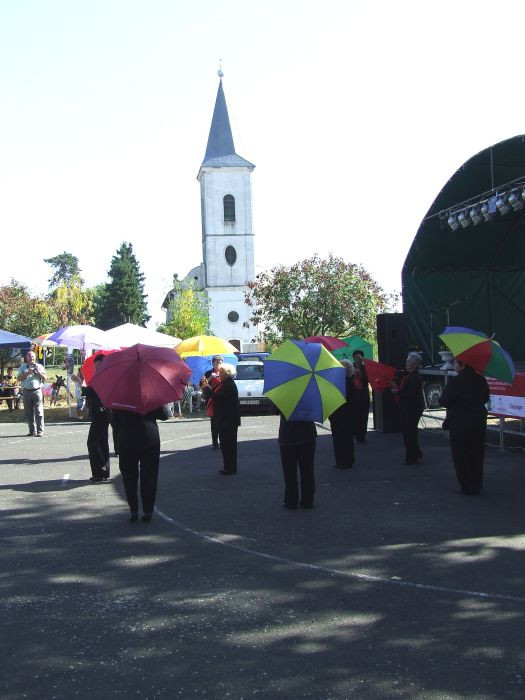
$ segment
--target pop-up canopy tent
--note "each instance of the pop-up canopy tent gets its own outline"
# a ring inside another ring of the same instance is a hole
[[[525,136],[520,135],[489,147],[471,158],[453,175],[438,195],[421,224],[405,261],[402,273],[403,295],[403,309],[407,325],[409,342],[423,351],[424,363],[437,361],[440,342],[437,336],[445,326],[466,326],[483,332],[499,341],[516,361],[525,359],[525,258]],[[466,216],[464,228],[458,220],[462,212]],[[480,221],[475,223],[479,212]]]
[[[32,346],[32,340],[26,337],[3,330],[0,330],[0,349],[22,349],[29,350]]]

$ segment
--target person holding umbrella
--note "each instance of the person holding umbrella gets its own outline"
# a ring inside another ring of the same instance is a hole
[[[348,359],[342,359],[341,364],[345,367],[346,373],[346,402],[339,407],[329,416],[335,457],[335,463],[334,467],[341,469],[347,469],[352,467],[354,463],[354,436],[353,421],[355,417],[353,414],[354,396],[355,386],[353,381],[354,373],[354,365]]]
[[[105,409],[100,400],[99,396],[92,386],[88,385],[81,388],[81,393],[86,398],[88,405],[88,409],[91,422],[87,440],[87,444],[91,470],[92,474],[91,481],[94,483],[99,483],[110,478],[110,461],[108,435],[108,428],[110,421],[110,415],[109,411]],[[94,368],[95,376],[100,370],[104,357],[103,355],[96,355],[94,362]]]
[[[362,350],[355,350],[352,355],[354,364],[353,382],[354,386],[352,401],[353,409],[353,432],[357,442],[362,444],[366,443],[366,438],[370,406],[369,381],[364,360],[364,354]]]
[[[487,411],[485,405],[489,399],[489,388],[486,379],[471,367],[456,358],[455,363],[456,376],[450,377],[440,399],[440,404],[447,409],[444,427],[450,429],[450,442],[453,462],[460,487],[459,493],[466,495],[478,495],[482,489]]]
[[[137,522],[139,505],[137,492],[139,481],[143,513],[142,520],[147,523],[151,520],[155,504],[160,456],[160,437],[156,420],[166,420],[172,416],[167,406],[181,399],[192,371],[173,349],[138,344],[106,356],[102,367],[90,381],[105,406],[112,409],[119,436],[119,468],[121,472],[130,513],[129,518],[131,522]]]
[[[283,502],[284,507],[288,509],[297,509],[299,505],[303,508],[309,509],[314,507],[315,482],[314,471],[314,464],[317,432],[313,421],[299,421],[287,420],[281,413],[278,440],[285,486]],[[298,470],[300,475],[300,496],[299,492]]]
[[[222,355],[217,355],[212,358],[212,369],[208,370],[203,376],[200,383],[200,387],[207,399],[206,408],[206,414],[210,417],[210,421],[212,444],[212,449],[218,449],[219,445],[219,431],[217,418],[214,406],[214,396],[212,391],[207,393],[203,390],[206,386],[214,390],[221,381],[220,376],[220,369],[225,361]]]
[[[235,474],[237,470],[237,438],[238,428],[241,423],[237,387],[233,378],[234,371],[232,366],[221,364],[219,371],[219,381],[212,384],[204,377],[201,383],[204,396],[213,402],[213,412],[216,422],[218,433],[219,442],[223,458],[223,468],[218,472],[223,475]]]
[[[421,377],[418,370],[421,363],[421,356],[416,352],[410,352],[407,357],[405,366],[406,372],[399,383],[395,380],[391,380],[391,390],[395,397],[400,409],[403,437],[405,448],[405,465],[415,465],[421,463],[422,455],[418,442],[418,424],[424,409],[424,403]]]

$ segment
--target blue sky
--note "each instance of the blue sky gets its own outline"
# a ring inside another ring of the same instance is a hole
[[[175,272],[181,277],[202,260],[198,172],[205,150],[218,82],[216,71],[222,58],[224,85],[237,152],[255,164],[253,193],[256,264],[259,270],[329,251],[366,267],[387,291],[399,289],[402,264],[422,217],[445,182],[464,161],[492,143],[525,132],[521,58],[525,5],[508,0],[497,3],[441,0],[437,2],[274,1],[220,0],[199,2],[115,0],[68,1],[0,0],[0,223],[4,256],[0,284],[14,276],[36,292],[46,291],[50,270],[42,258],[66,251],[76,254],[88,285],[105,281],[112,255],[123,241],[131,241],[144,274],[153,322],[163,321],[160,304]]]

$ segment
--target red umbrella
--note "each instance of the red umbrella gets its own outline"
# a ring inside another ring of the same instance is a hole
[[[364,362],[368,378],[372,389],[381,391],[390,387],[390,381],[394,378],[398,371],[398,370],[391,366],[368,359],[364,359]]]
[[[94,360],[96,356],[101,355],[106,355],[120,351],[118,350],[100,350],[89,356],[85,361],[81,368],[83,373],[84,378],[87,385],[90,383],[95,371],[94,364]]]
[[[126,349],[108,355],[90,382],[105,407],[130,411],[143,415],[167,403],[181,399],[192,371],[173,349],[138,344]]]
[[[340,339],[332,336],[311,336],[305,339],[306,342],[319,343],[323,345],[326,349],[330,351],[338,349],[343,347],[347,347],[346,343]]]

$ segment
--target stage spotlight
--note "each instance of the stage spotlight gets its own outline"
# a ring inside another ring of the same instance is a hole
[[[471,220],[474,225],[476,225],[481,222],[483,218],[480,212],[480,209],[477,205],[470,210],[469,215]]]
[[[494,218],[496,211],[496,199],[497,198],[493,197],[488,200],[482,203],[480,210],[483,217],[486,222]]]
[[[521,200],[517,191],[512,191],[509,195],[508,199],[508,203],[514,211],[519,211],[525,206]]]
[[[459,223],[463,228],[467,228],[470,224],[470,220],[467,215],[466,211],[461,211],[458,215],[457,219]]]
[[[454,231],[458,229],[460,225],[458,222],[457,217],[455,214],[451,214],[448,218],[447,222],[451,229]]]
[[[500,213],[503,215],[507,214],[510,210],[510,207],[507,201],[507,195],[499,195],[496,200],[496,206]]]

